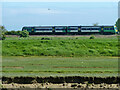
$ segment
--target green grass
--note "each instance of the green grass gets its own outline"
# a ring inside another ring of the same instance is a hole
[[[117,60],[118,52],[118,40],[117,36],[112,36],[110,37],[95,37],[95,39],[88,39],[91,37],[30,37],[26,38],[10,37],[5,40],[2,41],[2,45],[3,65],[3,76],[11,76],[9,77],[16,76],[42,76],[40,77],[47,76],[118,76],[118,58]]]
[[[73,57],[90,56],[118,56],[118,39],[115,35],[114,37],[103,37],[105,38],[99,37],[95,37],[95,39],[89,39],[89,37],[30,37],[26,38],[10,37],[3,41],[2,44],[2,55],[5,56],[56,56],[69,57]],[[45,40],[48,39],[50,40]]]
[[[118,58],[114,57],[75,57],[77,58],[73,57],[47,57],[22,57],[16,56],[18,57],[3,57],[3,69],[2,75],[4,76],[8,76],[12,77],[17,76],[37,76],[41,77],[52,76],[100,76],[104,77],[109,76],[117,76],[118,74]]]

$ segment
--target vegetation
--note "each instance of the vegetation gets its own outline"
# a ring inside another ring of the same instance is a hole
[[[21,31],[6,31],[5,34],[8,35],[20,35]]]
[[[1,30],[3,34],[4,33],[7,31],[4,26],[0,26],[0,32]]]
[[[29,32],[26,30],[22,31],[21,31],[19,35],[21,36],[19,37],[29,37]]]
[[[97,37],[93,39],[89,39],[89,37],[32,37],[24,38],[12,37],[6,38],[6,40],[2,42],[3,47],[2,50],[3,50],[2,53],[3,56],[56,56],[69,57],[73,57],[90,56],[118,56],[118,38],[115,36],[111,37]]]
[[[119,33],[120,31],[120,17],[116,22],[116,26],[117,26]]]
[[[3,32],[2,34],[2,40],[5,40],[6,38],[6,36]]]
[[[0,40],[5,40],[6,36],[5,35],[6,30],[7,31],[4,26],[0,26]]]
[[[95,36],[93,35],[89,37],[91,38],[89,39],[95,39]]]
[[[101,76],[117,76],[118,74],[118,58],[112,56],[118,56],[118,39],[116,36],[102,37],[97,37],[91,36],[91,40],[90,37],[36,37],[30,37],[32,36],[24,38],[16,37],[7,37],[5,41],[4,39],[2,42],[2,56],[3,54],[2,63],[2,75],[5,76],[11,77],[18,76],[42,76],[40,77],[52,76],[96,76],[94,77]]]
[[[94,23],[93,26],[98,26],[99,23]]]
[[[93,76],[91,77],[96,76],[96,77],[98,76],[102,77],[111,76],[118,76],[118,58],[102,57],[82,57],[76,58],[64,57],[3,57],[2,64],[3,68],[2,69],[2,75],[5,76],[39,76],[43,77],[50,76]]]

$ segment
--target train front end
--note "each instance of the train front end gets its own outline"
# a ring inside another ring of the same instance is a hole
[[[118,27],[114,26],[115,33],[118,34],[119,33],[117,28]]]

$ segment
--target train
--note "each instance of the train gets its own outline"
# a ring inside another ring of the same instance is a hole
[[[45,35],[78,35],[93,34],[100,34],[104,35],[109,34],[117,34],[119,33],[116,26],[26,26],[22,28],[22,31],[26,30],[30,33],[28,34],[34,35],[38,34]]]

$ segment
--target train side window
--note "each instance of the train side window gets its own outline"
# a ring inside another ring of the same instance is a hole
[[[82,28],[82,30],[86,30],[86,28]]]
[[[104,30],[107,30],[105,27]]]

